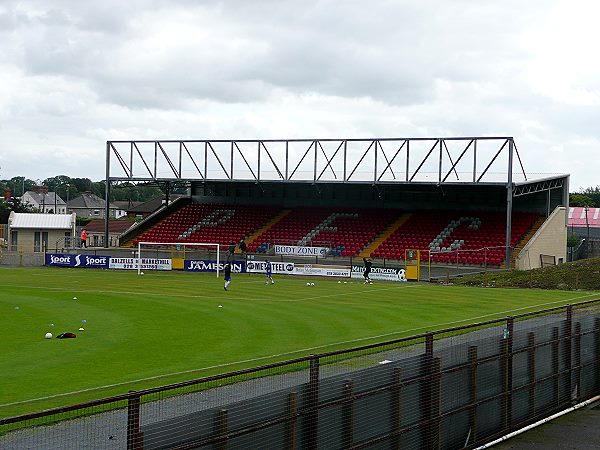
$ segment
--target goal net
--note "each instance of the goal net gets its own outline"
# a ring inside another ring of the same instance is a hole
[[[138,242],[137,263],[138,276],[145,270],[183,270],[185,260],[194,260],[215,261],[216,275],[219,278],[221,258],[220,257],[220,245],[217,243],[173,243],[151,242]]]

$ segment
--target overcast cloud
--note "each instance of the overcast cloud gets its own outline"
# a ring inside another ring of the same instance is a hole
[[[105,141],[119,139],[240,139],[462,136],[514,136],[527,173],[571,173],[571,189],[599,185],[600,67],[596,47],[600,39],[600,3],[580,0],[489,1],[485,0],[421,1],[215,1],[167,0],[141,1],[6,0],[0,3],[0,178],[23,176],[36,180],[59,174],[100,180],[104,178]]]

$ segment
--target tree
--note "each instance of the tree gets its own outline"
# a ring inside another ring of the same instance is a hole
[[[13,197],[7,200],[2,199],[0,202],[0,223],[4,224],[8,223],[8,219],[12,211],[19,213],[29,213],[36,212],[34,208],[28,204],[23,204],[20,199],[16,197]]]
[[[583,194],[592,199],[593,204],[587,206],[595,206],[600,205],[600,186],[595,186],[597,187],[589,187],[585,189],[580,193]]]
[[[18,177],[14,177],[9,180],[0,180],[0,191],[3,191],[5,187],[10,188],[13,196],[22,196],[23,192],[28,191],[33,189],[36,183],[32,180],[20,176]]]
[[[594,200],[589,196],[584,194],[576,193],[572,193],[569,197],[569,206],[586,207],[591,207],[595,206]]]

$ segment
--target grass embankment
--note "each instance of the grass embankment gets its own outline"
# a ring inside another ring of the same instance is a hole
[[[593,258],[555,266],[525,271],[518,270],[507,272],[500,272],[466,276],[454,279],[452,283],[471,286],[494,287],[533,288],[556,290],[600,290],[600,258]]]

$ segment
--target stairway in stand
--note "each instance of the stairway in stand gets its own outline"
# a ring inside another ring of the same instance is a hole
[[[534,235],[545,221],[547,219],[544,217],[539,217],[519,242],[511,254],[510,263],[511,270],[515,268],[516,261],[516,257],[523,248],[529,241]],[[505,266],[503,263],[502,267],[505,268]]]
[[[368,245],[359,253],[358,257],[361,258],[366,257],[370,257],[373,252],[399,228],[411,217],[410,213],[403,214],[385,229]]]
[[[278,213],[275,217],[261,228],[256,231],[256,232],[249,236],[246,242],[247,246],[248,246],[252,243],[268,230],[276,224],[288,214],[292,211],[289,209],[284,209]]]

